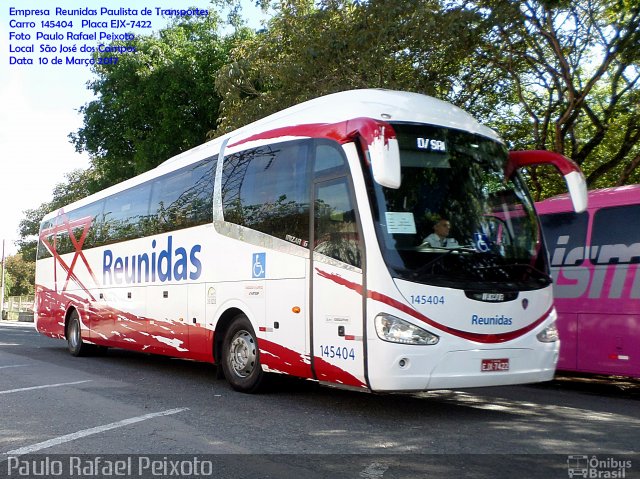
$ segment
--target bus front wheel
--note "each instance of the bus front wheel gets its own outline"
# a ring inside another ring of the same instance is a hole
[[[226,378],[232,388],[238,391],[250,393],[257,392],[263,383],[265,374],[262,370],[260,363],[260,356],[255,333],[248,318],[244,315],[238,315],[232,322],[226,334],[223,345],[223,354],[222,367]]]

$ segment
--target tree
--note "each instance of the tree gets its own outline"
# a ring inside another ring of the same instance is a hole
[[[6,273],[10,279],[7,283],[8,287],[8,291],[7,296],[17,296],[34,294],[35,274],[35,263],[25,260],[20,253],[6,258]]]
[[[505,101],[500,110],[504,117],[497,122],[505,137],[517,148],[547,149],[564,154],[578,163],[586,173],[589,188],[640,181],[640,69],[640,3],[627,0],[530,0],[523,2],[490,1],[467,2],[468,7],[483,14],[492,27],[487,49],[481,53],[486,66],[503,72]],[[539,198],[559,191],[557,176],[532,170],[532,182]]]
[[[208,130],[216,124],[221,97],[214,90],[214,81],[217,71],[227,61],[227,53],[235,37],[223,38],[218,35],[218,17],[213,13],[206,17],[183,18],[153,36],[138,36],[129,42],[113,42],[115,46],[126,46],[136,51],[119,55],[117,64],[95,65],[96,79],[88,85],[98,98],[79,108],[84,117],[84,126],[70,136],[77,150],[89,152],[97,181],[91,189],[96,191],[151,169],[171,157],[204,142]]]
[[[11,290],[13,283],[13,278],[9,274],[5,272],[5,277],[4,279],[5,283],[4,294],[4,298],[0,298],[0,301],[6,301],[6,300],[11,294]],[[2,284],[0,279],[0,285]],[[5,262],[6,260],[8,258],[5,258]],[[1,287],[0,290],[1,292]]]
[[[87,151],[91,156],[91,166],[88,170],[71,172],[63,183],[58,184],[53,191],[52,200],[25,212],[19,228],[21,238],[18,242],[20,252],[26,260],[35,261],[39,225],[44,215],[65,205],[150,169],[171,157],[204,142],[208,130],[216,124],[220,99],[214,88],[215,75],[222,64],[226,62],[228,51],[235,42],[246,34],[242,29],[226,39],[218,35],[218,17],[213,13],[207,17],[183,18],[153,36],[139,36],[130,42],[114,42],[112,46],[132,46],[136,52],[119,54],[117,64],[95,65],[96,79],[88,84],[98,98],[79,108],[84,117],[82,128],[68,136],[78,151]]]
[[[492,83],[482,75],[467,75],[472,69],[472,55],[484,37],[482,17],[475,12],[456,6],[444,8],[438,0],[372,0],[367,2],[343,0],[287,0],[278,3],[278,10],[266,29],[248,37],[231,51],[230,61],[217,76],[216,87],[223,99],[219,123],[210,136],[219,135],[269,114],[313,97],[353,88],[387,88],[414,91],[432,95],[466,106],[481,98],[486,106]],[[461,89],[461,77],[465,83]]]

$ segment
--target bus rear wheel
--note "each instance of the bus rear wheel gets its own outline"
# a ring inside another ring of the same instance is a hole
[[[262,370],[260,363],[260,354],[255,333],[248,318],[244,315],[238,315],[232,322],[226,334],[223,344],[223,351],[222,366],[226,379],[234,390],[249,393],[257,392],[261,387],[264,381],[265,374]]]
[[[80,318],[77,311],[73,310],[70,315],[66,329],[66,334],[68,350],[72,356],[83,356],[89,352],[90,346],[83,342],[81,332]]]

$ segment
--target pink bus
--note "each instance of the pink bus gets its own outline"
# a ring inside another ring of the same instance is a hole
[[[640,185],[621,187],[590,191],[588,197],[588,210],[581,213],[574,213],[570,198],[566,194],[536,203],[550,257],[551,269],[554,279],[554,292],[561,343],[558,370],[625,376],[640,377]]]

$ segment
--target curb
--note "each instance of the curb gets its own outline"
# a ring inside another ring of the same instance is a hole
[[[35,323],[33,322],[27,322],[15,320],[0,320],[0,326],[18,327],[29,328],[35,329]]]

